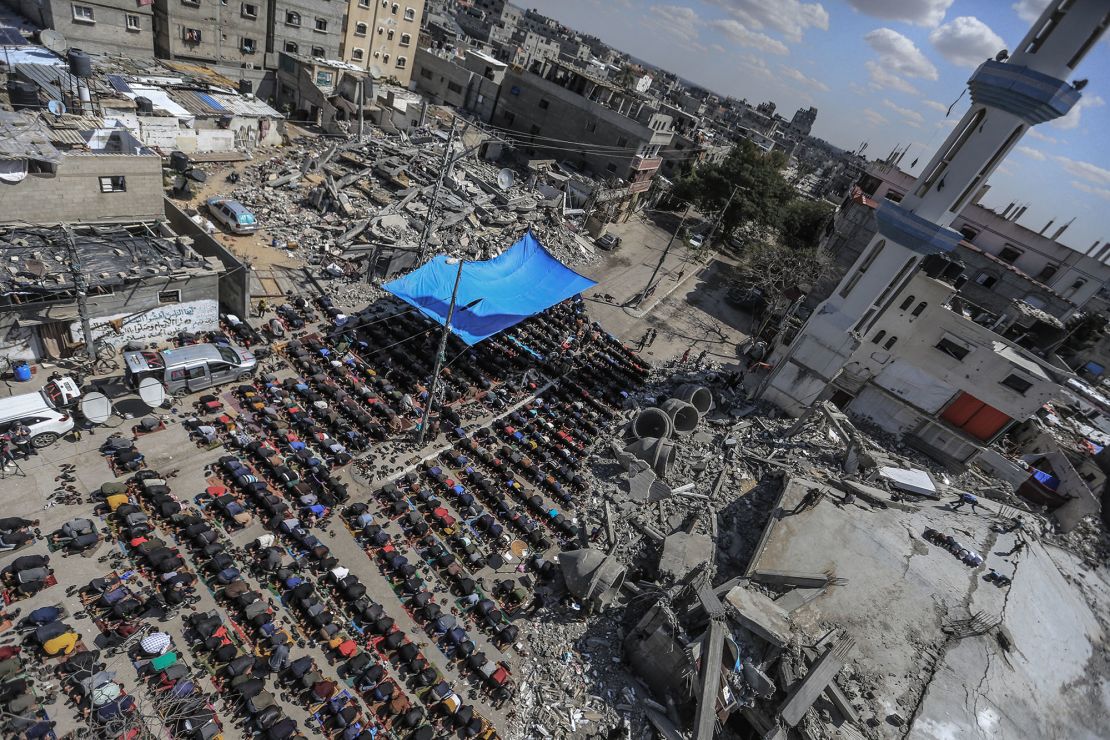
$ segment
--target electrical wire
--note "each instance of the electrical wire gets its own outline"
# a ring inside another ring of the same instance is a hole
[[[573,144],[579,144],[580,142],[536,135],[530,135],[503,127],[496,126],[492,124],[482,124],[476,128],[491,129],[511,135],[516,135],[531,136],[537,140],[544,140],[558,143]],[[637,149],[633,147],[627,147],[603,145],[589,145],[594,149],[605,149],[623,151],[631,151]],[[684,149],[669,149],[660,151],[690,152],[707,150],[711,147],[700,147],[688,150]]]

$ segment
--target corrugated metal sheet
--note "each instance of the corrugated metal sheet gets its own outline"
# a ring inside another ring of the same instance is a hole
[[[52,100],[63,100],[63,89],[70,94],[76,91],[76,79],[64,68],[40,64],[17,64],[14,69],[18,75],[35,84]]]
[[[221,108],[219,109],[213,107],[197,92],[190,90],[174,88],[165,90],[169,97],[179,104],[190,113],[197,115],[207,116],[212,115],[222,115],[227,112]]]
[[[57,129],[51,128],[49,131],[49,137],[52,142],[56,144],[61,144],[69,146],[83,146],[87,144],[79,131],[72,129]]]
[[[263,101],[256,98],[248,98],[240,95],[228,94],[214,94],[209,95],[214,99],[227,111],[237,115],[282,118],[281,114]]]
[[[214,109],[223,112],[227,109],[223,106],[210,95],[204,93],[198,92],[194,94],[201,100]]]

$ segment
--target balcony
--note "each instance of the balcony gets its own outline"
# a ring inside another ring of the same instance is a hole
[[[638,155],[632,160],[631,169],[637,171],[653,171],[658,169],[662,164],[662,158],[657,156],[653,157],[645,157]]]
[[[640,193],[648,191],[651,186],[651,179],[646,179],[646,180],[630,183],[628,190],[631,193]]]

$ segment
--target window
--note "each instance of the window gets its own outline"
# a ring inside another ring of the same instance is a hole
[[[175,303],[180,303],[181,297],[181,290],[171,290],[169,291],[163,291],[158,293],[158,300],[160,304]]]
[[[387,40],[392,41],[394,38],[395,34],[395,30],[391,29],[387,32]]]
[[[899,305],[899,310],[907,310],[913,303],[916,296],[910,295]]]
[[[284,51],[291,54],[297,54],[299,47],[295,42],[290,41],[286,41],[284,44]]]
[[[205,378],[207,368],[206,365],[197,365],[186,369],[186,376],[188,380]]]
[[[362,22],[356,23],[354,34],[356,36],[366,36],[368,29],[367,23]]]
[[[970,346],[959,340],[945,335],[938,343],[935,348],[956,359],[962,361],[970,352]]]
[[[886,330],[879,330],[873,337],[872,342],[877,345],[881,342],[886,335]]]
[[[255,39],[247,38],[241,38],[241,49],[243,54],[254,54],[257,49],[257,43]]]
[[[891,336],[884,345],[884,350],[890,350],[894,346],[897,341],[897,336]]]
[[[919,197],[923,196],[940,180],[948,165],[967,141],[979,128],[982,123],[986,113],[986,108],[982,108],[967,123],[963,128],[956,131],[950,136],[951,144],[928,172],[918,189],[916,193]]]
[[[1037,276],[1036,280],[1043,282],[1052,278],[1058,270],[1058,266],[1053,264],[1047,264]]]
[[[549,109],[549,101],[545,99],[541,98],[539,101],[538,106],[541,109]]]
[[[403,56],[397,57],[396,66],[398,69],[402,69],[406,68],[407,64],[407,58]]]
[[[454,82],[449,82],[447,86],[449,91],[457,94],[462,92],[462,86]],[[514,119],[514,115],[511,113],[505,113],[506,123],[511,123]]]
[[[1072,283],[1067,292],[1066,297],[1069,297],[1082,288],[1086,284],[1086,280],[1082,279],[1077,279]]]
[[[182,4],[196,7],[200,7],[200,0],[182,0]]]
[[[420,69],[420,77],[427,79],[432,79],[433,75],[430,69],[426,68]]]
[[[927,302],[920,302],[914,309],[912,312],[912,316],[917,317],[921,315],[927,307]]]
[[[174,370],[171,370],[169,376],[169,381],[181,381],[185,379],[185,373],[184,369],[178,369]]]
[[[321,87],[330,87],[333,82],[333,73],[330,71],[322,70],[318,70],[316,77],[316,84]]]
[[[126,182],[124,176],[101,176],[99,179],[100,192],[105,193],[126,192]]]
[[[627,145],[627,138],[623,137],[618,137],[616,144],[617,147],[623,147]]]
[[[317,17],[315,20],[314,30],[320,32],[327,32],[327,19]]]
[[[1033,386],[1033,383],[1016,374],[1011,374],[1001,381],[1001,384],[1023,395]]]
[[[415,20],[415,10],[412,8],[406,8],[404,15],[404,19],[407,21],[411,21]]]
[[[841,291],[839,296],[846,298],[861,278],[878,256],[885,245],[885,240],[879,240],[865,258],[856,272]]]
[[[318,46],[312,46],[311,49],[311,55],[315,58],[321,58],[325,57],[325,48]]]
[[[384,27],[380,26],[379,26],[377,30],[378,35],[383,35],[384,31]]]
[[[997,283],[997,278],[989,273],[982,271],[975,276],[974,281],[975,283],[985,288],[990,288]]]
[[[405,33],[400,36],[400,46],[407,47],[411,45],[411,34]]]
[[[383,63],[384,63],[388,64],[390,56],[387,52],[386,54],[383,55]]]
[[[301,18],[300,14],[294,11],[286,11],[285,18],[285,24],[290,26],[299,27],[301,24]]]
[[[397,3],[393,3],[391,7],[391,13],[395,15],[398,13],[399,8],[399,4]]]
[[[903,200],[904,194],[894,190],[888,190],[884,196],[885,199],[894,203],[899,203]]]
[[[615,164],[611,163],[606,166],[607,171],[611,173],[615,173],[617,169]]]
[[[74,4],[72,6],[73,19],[75,22],[86,23],[95,23],[93,8],[91,6]]]
[[[967,242],[972,242],[979,232],[975,229],[965,225],[965,226],[960,227],[959,232]]]
[[[200,29],[190,28],[183,28],[183,39],[186,43],[197,44],[201,43],[202,39],[202,34]]]
[[[241,6],[241,13],[242,17],[250,19],[256,19],[258,15],[258,10],[256,5],[247,3],[243,3]]]
[[[139,15],[131,14],[126,14],[126,29],[129,31],[141,31],[141,20]]]
[[[358,5],[359,3],[359,7],[365,8],[369,8],[369,0],[359,0]]]
[[[357,61],[361,61],[364,57],[364,50],[360,48],[354,48],[352,51],[352,58]]]
[[[1012,264],[1023,255],[1021,251],[1011,245],[1007,244],[997,255],[1000,260]]]

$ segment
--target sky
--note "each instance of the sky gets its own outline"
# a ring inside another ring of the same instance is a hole
[[[977,65],[1003,48],[1014,49],[1049,0],[535,0],[519,0],[516,4],[537,10],[578,31],[593,34],[618,49],[719,93],[755,102],[774,100],[778,113],[789,119],[798,107],[816,106],[819,112],[812,134],[848,150],[868,141],[867,157],[882,158],[896,145],[911,145],[901,167],[917,159],[916,175],[969,106],[966,94],[955,103]],[[1037,231],[1054,219],[1050,234],[1067,219],[1076,219],[1059,241],[1081,251],[1110,238],[1110,90],[1110,39],[1104,37],[1077,68],[1075,78],[1089,80],[1079,104],[1068,116],[1033,128],[992,177],[983,205],[1002,211],[1013,200],[1029,206],[1019,223]]]

